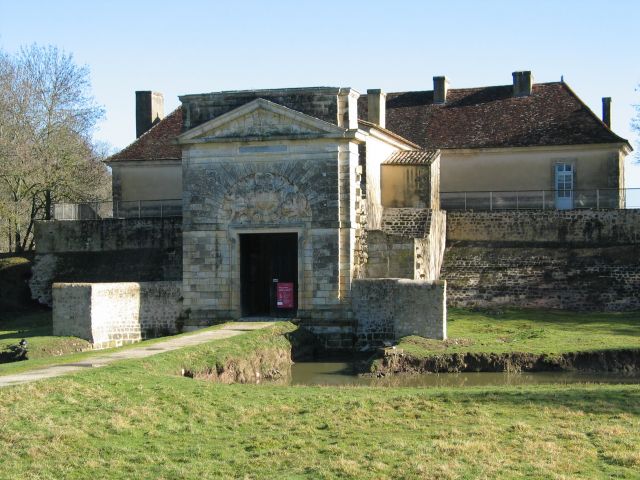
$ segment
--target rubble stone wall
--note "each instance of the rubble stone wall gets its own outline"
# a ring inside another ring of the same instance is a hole
[[[356,333],[359,345],[378,345],[387,340],[395,340],[408,335],[419,335],[427,338],[446,339],[446,282],[438,281],[433,282],[403,279],[384,278],[382,279],[367,279],[355,280],[353,284],[352,305],[357,326]]]

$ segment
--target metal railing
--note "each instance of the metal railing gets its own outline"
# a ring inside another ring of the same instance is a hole
[[[444,210],[549,210],[594,209],[633,209],[640,208],[640,188],[628,188],[626,189],[596,189],[564,190],[533,190],[511,191],[484,191],[440,192],[440,207]]]
[[[159,218],[182,217],[182,199],[167,199],[165,200],[141,200],[133,201],[70,203],[57,203],[52,206],[51,218],[55,220],[91,220],[117,218]]]

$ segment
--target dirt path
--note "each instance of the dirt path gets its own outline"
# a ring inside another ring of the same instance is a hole
[[[161,353],[208,342],[237,336],[249,331],[260,329],[273,325],[273,322],[236,322],[220,329],[207,331],[190,335],[173,338],[147,346],[142,346],[91,357],[76,363],[53,365],[11,375],[0,376],[0,388],[12,385],[16,385],[59,376],[85,369],[105,366],[120,360],[144,358]]]

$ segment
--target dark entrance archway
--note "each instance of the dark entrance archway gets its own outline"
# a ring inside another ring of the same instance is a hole
[[[298,270],[298,242],[297,233],[266,233],[264,234],[240,234],[240,264],[241,300],[242,316],[250,316],[294,317],[297,312]]]

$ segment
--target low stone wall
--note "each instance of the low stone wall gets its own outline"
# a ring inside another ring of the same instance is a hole
[[[393,340],[409,335],[417,335],[429,338],[446,339],[446,281],[425,281],[402,279],[384,278],[382,279],[366,279],[354,280],[352,287],[352,306],[355,319],[357,323],[356,334],[360,345],[378,345],[387,340]]]
[[[142,340],[146,338],[174,333],[179,329],[180,325],[176,325],[176,321],[182,310],[181,298],[182,294],[181,282],[148,282],[138,283],[56,283],[53,287],[53,334],[57,336],[75,336],[91,342],[96,349],[113,347]]]
[[[146,219],[117,219],[37,222],[35,228],[36,253],[30,283],[32,298],[50,306],[52,305],[51,286],[54,282],[124,282],[173,281],[182,280],[182,220],[178,218],[150,218]]]
[[[447,241],[527,243],[553,243],[566,245],[603,245],[636,244],[640,243],[640,209],[634,210],[580,210],[562,211],[550,210],[489,212],[451,211],[447,212]]]

